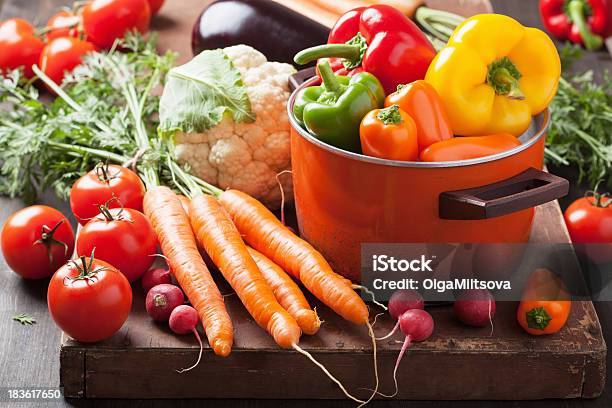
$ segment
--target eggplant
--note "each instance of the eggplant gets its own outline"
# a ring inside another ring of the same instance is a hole
[[[293,56],[302,49],[317,45],[326,43],[329,32],[328,28],[280,4],[270,0],[218,0],[206,7],[200,15],[194,26],[192,36],[192,50],[195,56],[205,49],[213,49],[242,44],[248,45],[263,53],[271,61],[290,63],[296,65],[293,61]]]

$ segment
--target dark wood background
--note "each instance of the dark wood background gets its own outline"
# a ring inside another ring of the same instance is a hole
[[[46,305],[46,282],[27,282],[16,277],[8,268],[0,254],[0,387],[56,387],[59,383],[59,358],[60,332],[48,316]],[[355,406],[351,403],[336,401],[294,401],[231,400],[133,401],[110,400],[104,401],[67,400],[58,402],[36,403],[27,406],[128,407],[153,407],[172,406],[183,407],[210,406],[222,408],[229,407],[284,407],[309,408],[313,406],[322,407]],[[608,385],[603,395],[595,400],[568,400],[503,402],[387,401],[372,402],[371,407],[410,407],[446,408],[451,407],[489,407],[494,405],[501,408],[538,407],[597,408],[612,407],[612,385]],[[58,7],[72,2],[68,0],[4,0],[0,0],[0,19],[16,16],[25,18],[41,25]],[[526,25],[541,27],[537,10],[537,0],[492,0],[495,11],[513,16]],[[576,71],[594,69],[600,79],[604,69],[612,69],[612,61],[605,51],[587,54],[575,67]],[[612,302],[603,302],[596,305],[606,340],[612,341]],[[24,206],[21,201],[0,197],[0,225],[13,212]],[[24,327],[12,321],[11,317],[17,313],[29,313],[38,320],[34,327]],[[67,204],[48,196],[42,199],[47,204],[55,206],[65,213],[70,214]],[[574,184],[570,196],[561,202],[563,206],[583,192],[585,187]],[[173,23],[166,18],[163,12],[154,21],[153,27]],[[576,172],[571,169],[552,169],[571,179],[575,179]],[[612,357],[608,355],[608,378],[612,378]],[[533,378],[533,382],[546,381],[546,372],[542,372],[540,378]],[[432,378],[431,381],[444,381],[444,378]],[[192,18],[195,19],[198,10],[194,10]],[[1,401],[0,406],[12,406]],[[203,6],[208,1],[202,0]],[[169,2],[182,0],[165,0]]]

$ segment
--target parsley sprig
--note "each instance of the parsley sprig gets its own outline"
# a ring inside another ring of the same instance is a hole
[[[588,71],[576,75],[565,75],[561,78],[557,94],[550,105],[551,119],[551,125],[547,138],[546,156],[549,162],[561,165],[576,165],[579,170],[579,181],[585,180],[592,186],[602,179],[611,186],[612,150],[612,95],[612,80],[606,71],[600,84],[593,81],[593,71]]]
[[[159,94],[158,90],[174,61],[174,53],[159,55],[156,50],[156,36],[150,35],[146,38],[138,34],[131,34],[120,44],[122,52],[112,49],[107,53],[92,53],[70,74],[65,77],[62,87],[53,86],[59,96],[50,102],[41,96],[36,85],[22,77],[20,71],[13,71],[0,78],[0,101],[3,105],[0,111],[0,193],[33,201],[41,191],[51,187],[60,198],[67,198],[73,182],[102,159],[122,164],[139,154],[139,163],[146,163],[145,169],[157,169],[170,153],[170,146],[157,137]],[[144,142],[151,147],[143,154],[139,152]],[[170,173],[160,169],[161,176],[170,179]]]

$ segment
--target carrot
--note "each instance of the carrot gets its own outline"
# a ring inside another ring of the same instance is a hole
[[[233,341],[233,326],[224,304],[222,295],[219,291],[198,251],[193,233],[187,216],[176,194],[166,187],[153,187],[146,192],[144,199],[144,211],[156,232],[162,251],[167,260],[169,266],[192,305],[198,312],[210,344],[216,354],[222,356],[226,356],[230,354]]]
[[[288,273],[303,283],[308,290],[329,307],[344,318],[357,324],[368,324],[368,309],[361,297],[347,284],[347,280],[334,272],[323,256],[308,243],[297,236],[286,227],[262,204],[251,196],[236,190],[227,190],[219,194],[219,200],[231,216],[236,226],[248,244],[266,256]]]
[[[189,217],[189,209],[190,199],[184,195],[177,195],[181,203],[184,210]]]
[[[290,315],[294,317],[300,327],[305,334],[312,335],[318,331],[321,323],[316,311],[312,310],[307,300],[297,284],[276,264],[259,252],[248,246],[248,251],[260,270],[264,278],[272,290],[277,300],[280,304]]]
[[[202,193],[192,198],[189,209],[191,225],[198,241],[235,291],[248,311],[258,324],[272,335],[278,345],[285,348],[291,348],[299,342],[301,331],[296,321],[277,301],[272,290],[268,285],[257,265],[249,253],[238,231],[226,211],[221,205],[216,198]]]

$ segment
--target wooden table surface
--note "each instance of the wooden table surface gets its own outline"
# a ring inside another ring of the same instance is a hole
[[[0,254],[0,374],[0,387],[54,387],[58,386],[60,332],[48,316],[46,305],[46,282],[27,282],[16,277],[8,268]],[[174,406],[181,407],[212,406],[221,408],[228,407],[311,407],[314,401],[281,401],[229,400],[199,401],[193,400],[171,401],[133,401],[112,400],[102,401],[68,400],[57,402],[31,404],[26,406],[50,406],[151,407]],[[0,19],[15,16],[23,17],[37,23],[43,22],[59,6],[71,2],[67,0],[4,0],[4,5],[0,11]],[[612,384],[610,382],[603,395],[596,400],[574,400],[495,402],[497,407],[571,407],[600,408],[612,406]],[[536,0],[509,1],[505,0],[492,0],[495,11],[513,16],[526,25],[540,26]],[[458,407],[489,407],[493,403],[484,401],[447,402],[441,401],[431,402],[381,401],[371,403],[375,407],[428,407],[435,408]],[[575,70],[593,69],[600,75],[606,69],[612,69],[612,62],[606,52],[586,55],[576,66]],[[612,302],[595,304],[606,340],[612,342]],[[0,224],[16,210],[24,206],[21,201],[0,197]],[[29,313],[37,319],[35,327],[24,327],[12,321],[11,317],[17,313]],[[41,199],[44,203],[55,206],[65,213],[69,213],[68,205],[48,196]],[[154,27],[178,23],[163,12],[155,19]],[[315,401],[317,407],[355,406],[354,404],[335,401]],[[608,378],[612,378],[612,352],[608,357]],[[547,373],[543,372],[541,378],[545,381]],[[1,402],[0,406],[13,406]],[[193,20],[198,15],[194,9]],[[202,0],[202,5],[208,1]]]

